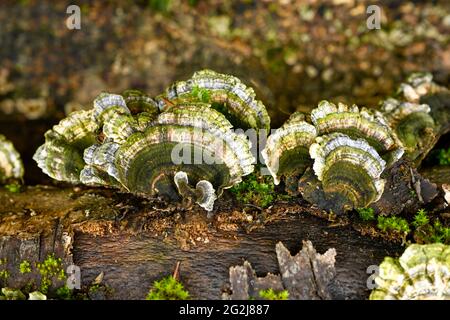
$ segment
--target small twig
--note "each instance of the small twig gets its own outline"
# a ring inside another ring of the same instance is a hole
[[[244,204],[244,206],[252,207],[257,209],[261,211],[265,210],[264,209],[258,206],[252,204],[246,203],[248,204]]]
[[[173,274],[173,278],[177,280],[178,281],[179,281],[180,275],[180,268],[181,262],[179,261],[177,261]]]

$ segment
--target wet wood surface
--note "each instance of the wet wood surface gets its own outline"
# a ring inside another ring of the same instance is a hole
[[[148,207],[140,208],[119,221],[124,215],[117,208],[123,204],[108,191],[87,190],[74,192],[72,188],[42,188],[36,187],[16,195],[0,190],[0,200],[3,204],[0,214],[0,258],[8,258],[7,267],[11,274],[7,285],[18,288],[37,275],[21,275],[18,271],[18,265],[25,259],[31,262],[41,261],[50,253],[54,252],[63,259],[65,267],[73,263],[81,268],[82,284],[87,287],[102,271],[104,275],[103,283],[112,289],[110,299],[144,299],[153,282],[172,273],[177,262],[181,262],[180,277],[193,298],[204,299],[220,299],[228,280],[230,266],[240,265],[247,259],[260,277],[269,272],[279,273],[275,250],[275,246],[280,240],[294,255],[300,250],[303,240],[310,240],[320,254],[331,248],[337,249],[335,287],[330,289],[335,299],[364,299],[368,297],[367,281],[369,276],[366,272],[369,265],[378,265],[385,256],[397,256],[404,250],[401,246],[362,236],[349,226],[333,226],[330,222],[310,215],[307,208],[302,209],[302,205],[278,204],[274,210],[273,217],[261,226],[251,231],[241,228],[226,230],[217,221],[237,214],[233,207],[225,207],[211,219],[199,212],[186,212],[182,227],[199,224],[206,227],[200,241],[194,241],[186,233],[189,245],[183,244],[176,235],[181,232],[168,229],[158,234],[141,223],[148,214]],[[276,213],[276,208],[289,208],[290,212],[285,214]],[[123,227],[124,220],[128,220],[127,227]]]
[[[138,237],[116,236],[95,237],[91,235],[79,233],[75,234],[73,262],[81,268],[84,281],[91,281],[102,271],[105,275],[105,282],[116,290],[114,297],[120,299],[143,298],[153,281],[171,273],[177,261],[181,261],[181,278],[193,297],[201,299],[221,299],[221,290],[227,281],[229,267],[241,264],[248,259],[259,275],[264,275],[268,272],[279,273],[275,251],[276,242],[281,241],[294,253],[300,251],[302,240],[310,239],[320,253],[331,247],[337,248],[336,265],[338,286],[333,289],[336,299],[364,299],[368,297],[367,280],[369,276],[366,272],[369,266],[379,264],[385,256],[398,254],[402,250],[400,246],[385,243],[360,236],[357,232],[348,227],[329,228],[325,222],[317,218],[308,216],[301,216],[290,221],[273,223],[260,230],[246,234],[238,233],[235,240],[218,235],[207,244],[188,250],[182,250],[174,244],[165,243],[151,237],[142,236]]]

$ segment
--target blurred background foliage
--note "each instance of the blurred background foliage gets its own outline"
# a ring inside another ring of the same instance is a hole
[[[35,149],[43,141],[42,133],[72,110],[91,108],[92,99],[101,91],[118,92],[128,88],[139,88],[155,96],[176,79],[187,79],[196,69],[207,68],[235,75],[256,89],[259,98],[267,105],[275,129],[295,110],[307,111],[323,99],[376,107],[380,99],[392,93],[401,80],[413,71],[431,71],[438,82],[448,86],[450,66],[450,3],[445,0],[428,1],[368,0],[282,0],[278,1],[258,0],[227,1],[223,0],[147,0],[97,1],[6,0],[0,2],[0,131],[15,143],[27,163]],[[78,4],[81,10],[81,30],[69,30],[66,26],[66,7],[71,4]],[[369,30],[366,25],[368,5],[377,4],[382,8],[381,30]]]

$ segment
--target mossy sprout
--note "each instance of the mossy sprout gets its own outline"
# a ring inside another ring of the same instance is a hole
[[[5,186],[5,190],[6,188],[9,192],[14,193],[20,193],[22,188],[20,184],[16,183],[12,183],[10,184],[6,184]]]
[[[442,243],[446,244],[450,243],[450,227],[447,227],[443,225],[442,224],[439,220],[436,220],[433,225],[434,232],[431,237],[432,242],[438,243]]]
[[[41,276],[41,283],[40,290],[43,294],[47,293],[49,288],[52,284],[52,279],[56,277],[59,280],[63,281],[66,277],[65,271],[62,267],[62,262],[61,258],[56,258],[54,254],[49,254],[45,260],[41,263],[37,263],[36,266]]]
[[[198,86],[194,86],[191,93],[192,97],[199,100],[200,101],[206,103],[210,102],[210,93],[207,89],[201,88]]]
[[[369,208],[371,207],[367,208],[358,208],[357,211],[359,215],[359,216],[362,220],[367,221],[375,220],[375,214],[373,208]]]
[[[0,260],[0,281],[3,282],[4,285],[6,285],[8,279],[10,274],[8,270],[6,269],[7,259],[5,258],[1,259]]]
[[[446,149],[439,149],[438,153],[437,154],[438,161],[440,165],[450,165],[450,148]]]
[[[24,260],[20,263],[19,268],[19,270],[21,274],[26,274],[31,272],[32,270],[30,262],[26,260]]]
[[[422,226],[426,225],[429,223],[429,219],[427,213],[425,209],[419,209],[414,217],[414,221],[412,223],[414,227],[418,228]]]
[[[57,289],[56,291],[56,295],[59,299],[64,300],[69,300],[73,299],[72,290],[65,284]]]
[[[288,300],[289,296],[289,292],[286,290],[280,291],[278,292],[271,288],[268,289],[259,291],[259,297],[265,300]]]
[[[275,191],[273,180],[270,176],[262,176],[256,173],[252,173],[244,178],[242,182],[234,186],[230,190],[235,196],[238,201],[247,204],[251,204],[257,206],[261,208],[265,208],[271,205],[274,201],[279,200],[285,200],[291,197],[285,194],[280,194]]]
[[[186,300],[190,298],[189,292],[184,288],[183,284],[176,279],[171,275],[157,281],[155,281],[152,288],[147,295],[146,300]]]
[[[394,231],[402,233],[407,234],[410,232],[410,227],[407,220],[403,218],[394,216],[390,217],[380,216],[378,216],[377,221],[377,227],[381,230],[385,232],[388,231]]]

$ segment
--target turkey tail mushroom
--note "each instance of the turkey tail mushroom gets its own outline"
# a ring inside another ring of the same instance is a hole
[[[336,133],[316,138],[316,143],[312,144],[310,148],[310,152],[311,156],[314,160],[313,169],[318,179],[321,183],[327,201],[321,204],[327,208],[334,208],[338,212],[341,207],[344,211],[362,207],[366,207],[371,203],[377,201],[382,195],[384,188],[384,181],[380,177],[386,166],[386,162],[381,158],[375,149],[362,139],[353,139],[343,134]]]
[[[188,200],[193,199],[197,204],[203,208],[208,211],[212,211],[214,203],[217,198],[213,185],[209,181],[205,180],[200,180],[196,185],[195,189],[190,186],[188,181],[188,177],[186,172],[180,171],[174,175],[174,181],[179,193],[183,198]]]
[[[340,103],[336,105],[327,101],[321,101],[317,108],[313,109],[310,116],[312,124],[308,123],[305,116],[296,113],[279,129],[273,134],[269,136],[266,146],[262,153],[268,168],[274,178],[275,183],[279,183],[280,178],[284,176],[286,184],[286,190],[292,194],[299,193],[308,201],[317,205],[322,209],[331,210],[336,213],[340,213],[360,207],[366,207],[380,198],[384,189],[384,181],[381,177],[382,172],[401,158],[403,151],[394,134],[387,124],[386,120],[380,112],[358,107],[354,105],[350,107]]]
[[[44,172],[56,179],[70,182],[115,187],[133,193],[144,195],[158,195],[177,201],[181,198],[187,203],[193,200],[208,211],[212,210],[215,199],[226,189],[241,181],[242,177],[252,172],[255,160],[250,150],[251,144],[245,135],[233,133],[232,125],[223,114],[212,108],[210,104],[196,103],[170,104],[160,113],[152,99],[137,91],[126,91],[123,96],[114,94],[102,93],[94,101],[94,106],[92,110],[73,113],[46,134],[46,143],[39,148],[34,157]],[[196,186],[191,188],[190,182]]]
[[[268,137],[265,147],[261,153],[266,165],[274,180],[274,184],[278,185],[283,177],[286,179],[287,191],[293,195],[298,193],[296,185],[298,180],[307,168],[312,165],[312,160],[309,154],[309,148],[316,138],[317,133],[316,128],[305,120],[305,115],[301,113],[297,112],[292,114],[285,124]]]
[[[413,244],[408,247],[399,259],[386,257],[380,266],[379,274],[375,279],[377,288],[373,290],[370,296],[370,300],[450,300],[450,246],[438,243],[425,245]]]
[[[425,104],[419,104],[411,102],[401,102],[393,98],[389,98],[382,103],[382,110],[390,126],[398,138],[408,158],[413,161],[420,161],[429,149],[433,142],[436,136],[435,131],[435,123],[433,119],[430,115],[430,107]]]
[[[96,131],[100,128],[93,118],[93,110],[87,111],[77,111],[73,112],[67,117],[62,120],[50,130],[45,133],[45,143],[38,148],[33,157],[39,167],[46,174],[52,178],[59,181],[66,181],[72,183],[80,183],[80,173],[85,164],[83,160],[83,153],[85,149],[98,141]]]

